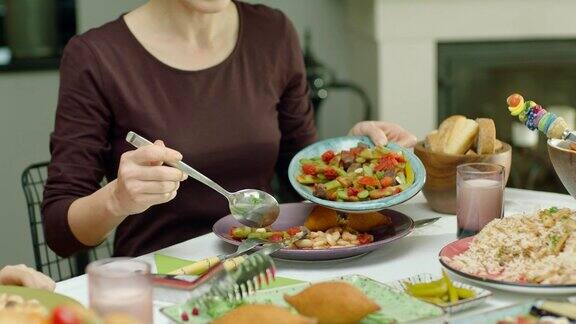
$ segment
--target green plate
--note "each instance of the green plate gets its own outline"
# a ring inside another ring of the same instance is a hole
[[[0,285],[0,294],[4,293],[9,294],[18,295],[24,298],[25,300],[34,299],[38,300],[40,303],[50,310],[50,311],[56,307],[64,304],[68,305],[72,305],[83,306],[75,300],[68,297],[45,290],[35,289],[17,286],[4,286]]]
[[[348,282],[362,290],[368,297],[376,302],[381,308],[379,312],[369,315],[360,322],[364,324],[410,322],[415,321],[439,321],[443,319],[444,315],[444,311],[439,307],[421,301],[405,293],[396,291],[387,285],[359,275],[352,275],[335,278],[331,280],[342,280]],[[299,284],[278,288],[259,291],[253,295],[243,300],[247,303],[270,303],[276,305],[290,308],[283,298],[285,294],[292,295],[298,293],[312,284],[310,283]],[[192,309],[197,306],[192,304],[170,306],[162,309],[162,313],[177,323],[182,323],[181,316],[182,312],[186,312],[190,314]],[[200,308],[200,316],[190,317],[192,323],[209,323],[213,318]]]

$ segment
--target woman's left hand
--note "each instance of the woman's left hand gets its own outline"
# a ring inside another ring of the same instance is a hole
[[[376,145],[386,145],[389,141],[405,147],[413,147],[417,141],[417,137],[396,124],[383,121],[362,121],[353,126],[348,135],[368,135]]]

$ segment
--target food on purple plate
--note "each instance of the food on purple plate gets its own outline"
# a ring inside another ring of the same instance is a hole
[[[402,151],[395,151],[379,146],[370,149],[366,144],[359,143],[357,147],[337,153],[331,150],[326,151],[320,156],[300,160],[301,167],[300,172],[296,177],[297,181],[301,184],[311,188],[314,196],[323,199],[335,201],[344,201],[353,202],[377,199],[394,195],[406,190],[414,181],[414,174],[410,164],[405,157]]]
[[[392,226],[392,221],[390,217],[379,212],[365,213],[350,213],[346,214],[321,206],[315,206],[303,225],[311,231],[325,231],[331,228],[340,226],[347,227],[359,232],[367,232],[379,227]]]
[[[390,217],[381,213],[339,214],[335,211],[321,206],[315,206],[303,225],[311,231],[306,238],[290,243],[288,248],[305,249],[321,249],[351,247],[367,244],[374,242],[374,236],[368,232],[376,229],[381,230],[389,230],[394,228]],[[248,238],[257,238],[273,242],[280,242],[291,238],[300,233],[301,229],[298,227],[293,227],[286,230],[274,230],[267,228],[236,227],[231,229],[229,233],[230,237],[236,240],[241,241]]]
[[[272,243],[276,243],[291,239],[293,237],[299,234],[301,231],[300,227],[292,227],[286,230],[273,230],[269,228],[255,228],[244,226],[239,227],[232,227],[229,232],[230,237],[235,240],[241,241],[245,239],[252,238],[265,240]]]
[[[307,238],[302,239],[295,242],[292,247],[303,249],[318,249],[337,248],[352,247],[372,243],[374,240],[374,236],[366,233],[360,233],[351,229],[336,226],[325,231],[311,231]]]
[[[284,299],[301,314],[313,318],[317,319],[319,324],[338,324],[357,323],[366,316],[379,310],[380,306],[365,295],[360,289],[349,283],[341,281],[333,281],[314,284],[297,294],[292,296],[285,295]]]
[[[481,277],[508,282],[538,284],[554,284],[559,285],[576,284],[576,212],[566,208],[561,209],[554,207],[534,213],[510,216],[492,221],[483,228],[474,238],[467,250],[451,258],[443,257],[443,261],[453,268],[462,272]]]
[[[367,233],[360,233],[351,229],[336,226],[325,231],[311,231],[306,238],[292,242],[286,247],[300,249],[316,249],[335,248],[352,247],[374,242],[374,236]],[[231,229],[229,234],[231,238],[240,241],[249,238],[256,238],[266,240],[273,243],[288,240],[301,232],[299,227],[294,227],[284,231],[278,231],[267,228],[236,227]]]

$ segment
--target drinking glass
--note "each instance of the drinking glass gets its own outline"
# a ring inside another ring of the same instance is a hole
[[[458,226],[457,235],[460,238],[475,235],[487,224],[494,219],[502,217],[504,213],[503,196],[505,183],[504,179],[505,175],[505,170],[503,166],[497,164],[487,163],[470,163],[457,166],[457,222]]]
[[[148,324],[153,322],[153,287],[149,276],[150,272],[150,265],[144,261],[127,258],[110,258],[96,261],[89,264],[87,268],[89,287],[89,300],[90,306],[99,316],[104,317],[114,314],[120,314],[129,316],[140,323]]]

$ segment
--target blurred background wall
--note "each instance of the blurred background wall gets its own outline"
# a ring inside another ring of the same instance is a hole
[[[23,169],[32,162],[49,160],[48,139],[53,126],[58,87],[58,72],[53,70],[38,72],[19,72],[0,71],[0,105],[2,112],[0,119],[0,135],[5,143],[0,164],[0,204],[2,212],[0,216],[0,265],[11,263],[25,263],[33,265],[33,254],[25,202],[20,184],[20,176]],[[312,37],[312,47],[317,58],[336,72],[339,78],[350,79],[354,73],[351,62],[354,52],[349,44],[349,38],[352,32],[347,25],[347,3],[342,0],[292,0],[288,1],[274,0],[250,0],[254,3],[262,3],[280,9],[290,17],[303,41],[304,30],[309,29]],[[324,102],[319,117],[319,126],[323,137],[343,135],[354,123],[362,118],[360,103],[358,99],[343,92],[333,91]],[[123,13],[145,2],[145,0],[76,0],[78,32],[82,32],[117,18]]]

